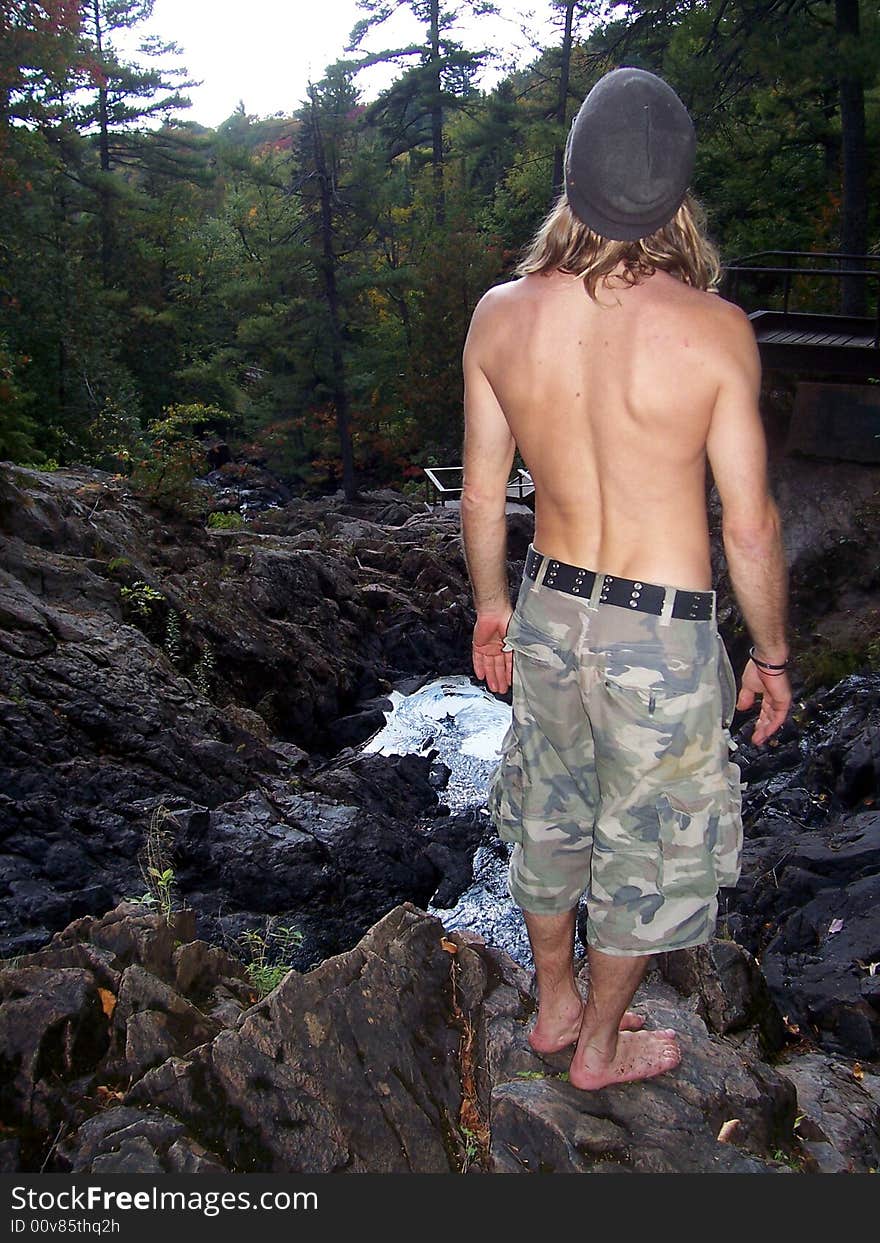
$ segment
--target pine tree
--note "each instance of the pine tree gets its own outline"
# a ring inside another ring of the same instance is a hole
[[[439,0],[359,0],[359,8],[368,15],[355,26],[350,36],[349,51],[359,50],[367,36],[401,9],[409,10],[426,29],[426,43],[366,54],[355,66],[358,70],[380,63],[407,63],[417,56],[418,66],[408,70],[382,98],[372,115],[383,116],[392,133],[392,150],[396,153],[414,148],[429,137],[434,190],[434,213],[436,224],[442,225],[445,213],[444,174],[444,116],[448,109],[458,107],[471,90],[474,76],[486,60],[489,53],[468,51],[450,35],[465,9],[475,16],[498,12],[496,6],[486,0],[470,0],[452,7],[443,7]]]

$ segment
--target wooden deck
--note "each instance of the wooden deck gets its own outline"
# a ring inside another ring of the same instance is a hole
[[[877,326],[872,319],[807,313],[758,310],[750,315],[765,367],[805,374],[827,372],[855,378],[880,378],[880,349],[878,345]]]

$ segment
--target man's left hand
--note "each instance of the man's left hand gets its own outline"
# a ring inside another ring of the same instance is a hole
[[[473,635],[472,654],[474,671],[477,678],[485,680],[489,689],[496,693],[505,693],[512,683],[512,652],[501,650],[513,609],[508,607],[499,611],[478,613]]]

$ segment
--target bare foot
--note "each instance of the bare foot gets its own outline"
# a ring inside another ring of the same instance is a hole
[[[583,1013],[583,1003],[579,1010],[554,1022],[542,1022],[540,1015],[528,1036],[528,1042],[534,1051],[540,1053],[556,1053],[578,1040]],[[644,1026],[645,1017],[633,1011],[626,1011],[620,1023],[620,1031],[638,1031]]]
[[[642,1080],[658,1076],[675,1068],[681,1061],[681,1052],[673,1029],[662,1029],[658,1031],[621,1031],[618,1037],[615,1054],[610,1060],[601,1057],[595,1049],[589,1046],[585,1056],[576,1063],[574,1058],[569,1071],[569,1080],[574,1086],[586,1090],[595,1090],[614,1084]]]

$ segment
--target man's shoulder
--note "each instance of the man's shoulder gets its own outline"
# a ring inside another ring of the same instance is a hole
[[[522,292],[520,287],[523,283],[523,279],[514,279],[493,286],[482,295],[473,312],[465,350],[471,353],[480,345],[488,343],[507,326],[511,312],[516,304],[521,300]]]
[[[752,351],[755,340],[752,325],[746,312],[714,291],[702,291],[687,285],[679,285],[676,300],[676,309],[683,319],[698,329],[700,337],[712,348],[735,354]]]
[[[529,278],[512,278],[491,286],[482,296],[477,304],[474,314],[483,317],[488,317],[502,313],[504,307],[521,298],[525,290]]]
[[[736,304],[726,299],[716,291],[710,290],[706,291],[696,289],[688,285],[682,285],[687,309],[702,318],[713,327],[734,335],[752,332],[751,324],[747,314]]]

